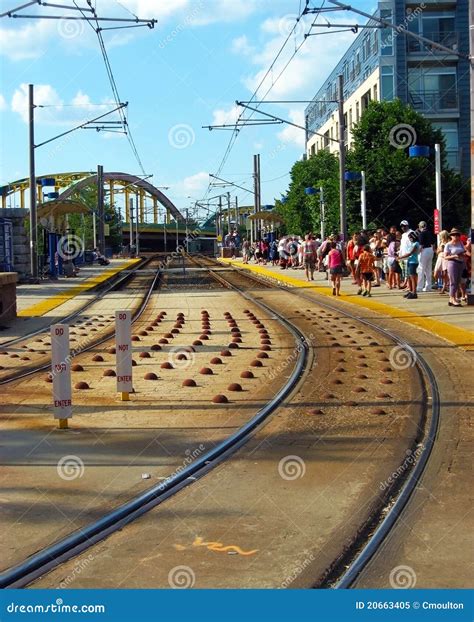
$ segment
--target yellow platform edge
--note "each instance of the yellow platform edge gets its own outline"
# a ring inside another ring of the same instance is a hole
[[[366,298],[362,298],[352,294],[341,294],[339,300],[380,313],[435,334],[465,350],[474,350],[474,332],[460,328],[432,318],[420,316],[412,311],[408,311]],[[284,274],[276,274],[264,267],[246,264],[223,258],[221,262],[256,273],[294,287],[313,289],[318,294],[332,297],[332,289],[312,282],[306,282]]]
[[[119,266],[108,269],[96,276],[91,277],[78,285],[66,291],[60,292],[52,296],[41,302],[21,310],[17,314],[18,317],[36,317],[41,316],[56,308],[71,299],[87,291],[108,280],[115,275],[137,263],[140,259],[132,259]]]

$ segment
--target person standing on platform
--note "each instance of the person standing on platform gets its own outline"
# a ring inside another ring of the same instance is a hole
[[[370,245],[366,244],[363,248],[363,250],[358,259],[358,265],[360,272],[360,277],[362,280],[362,292],[360,288],[357,294],[361,293],[365,296],[371,297],[371,291],[375,268],[375,258],[372,252]]]
[[[408,299],[417,299],[417,286],[418,278],[417,273],[419,260],[420,246],[417,234],[412,230],[408,235],[409,247],[405,254],[402,254],[400,249],[399,260],[406,260],[407,281],[408,285],[408,292],[405,293],[404,297]]]
[[[421,221],[418,226],[418,238],[420,245],[420,249],[418,269],[418,283],[417,292],[425,292],[430,291],[432,286],[432,275],[434,251],[434,246],[436,242],[436,238],[432,232],[428,230],[426,221]]]
[[[402,220],[400,224],[400,227],[402,231],[402,234],[400,242],[400,258],[403,256],[408,256],[411,248],[412,244],[409,238],[409,234],[414,232],[410,228],[408,221]],[[408,284],[407,263],[406,259],[399,262],[402,270],[402,286],[409,290]]]
[[[340,296],[340,290],[341,280],[343,273],[344,259],[342,251],[337,246],[337,242],[331,242],[331,249],[328,254],[328,265],[332,286],[332,295]]]
[[[447,268],[449,279],[449,306],[462,307],[461,303],[458,297],[458,291],[460,287],[463,270],[465,269],[465,248],[460,239],[461,233],[458,229],[453,228],[449,233],[450,241],[445,245],[444,252],[444,257],[447,263]]]
[[[301,245],[302,261],[305,271],[307,281],[314,280],[314,273],[316,265],[317,253],[317,248],[315,242],[311,238],[311,234],[306,234],[304,240]]]

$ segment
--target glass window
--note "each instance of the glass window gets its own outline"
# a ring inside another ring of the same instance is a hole
[[[389,56],[393,55],[393,39],[394,37],[392,29],[387,27],[380,30],[380,48],[382,56]],[[392,22],[392,12],[389,8],[388,10],[381,10],[380,13],[381,18],[387,21]]]
[[[394,100],[394,74],[392,66],[382,66],[381,71],[381,100]]]

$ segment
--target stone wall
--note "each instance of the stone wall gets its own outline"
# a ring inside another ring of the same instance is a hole
[[[16,288],[17,274],[13,272],[5,273],[0,272],[0,323],[16,318]]]

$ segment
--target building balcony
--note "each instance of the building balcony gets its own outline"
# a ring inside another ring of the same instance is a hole
[[[446,112],[457,112],[459,108],[458,98],[458,94],[456,90],[442,91],[409,91],[409,102],[415,110],[425,113],[432,113],[434,114]]]
[[[455,51],[457,51],[459,46],[458,37],[458,33],[454,32],[444,32],[442,33],[432,33],[425,35],[427,39],[429,39],[435,43],[438,43]],[[446,52],[438,49],[435,45],[426,44],[411,37],[407,37],[406,44],[407,42],[407,51],[410,53],[440,53],[446,55]]]

